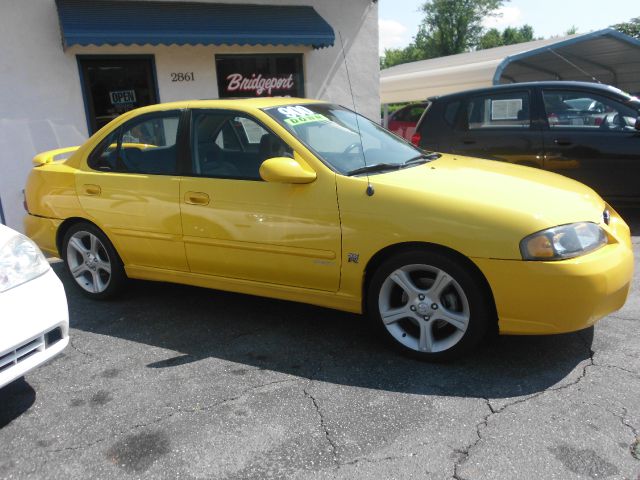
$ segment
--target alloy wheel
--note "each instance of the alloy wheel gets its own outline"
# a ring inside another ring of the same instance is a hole
[[[442,352],[455,346],[463,337],[469,325],[470,313],[468,298],[461,286],[453,277],[443,270],[434,266],[421,264],[413,264],[403,266],[391,272],[381,285],[378,300],[380,316],[385,327],[395,340],[413,351],[431,353]]]
[[[104,292],[108,287],[111,280],[112,267],[110,258],[105,247],[99,238],[95,235],[86,231],[76,231],[69,239],[67,244],[66,259],[68,263],[69,271],[81,288],[90,293],[98,294]]]

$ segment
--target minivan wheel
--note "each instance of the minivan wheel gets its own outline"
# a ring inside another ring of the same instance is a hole
[[[389,259],[380,266],[371,279],[367,297],[367,312],[378,332],[398,348],[414,357],[435,361],[449,360],[460,356],[476,346],[485,336],[491,317],[491,302],[475,272],[452,256],[438,252],[416,250],[404,252]]]
[[[63,240],[63,253],[67,270],[76,285],[82,293],[91,298],[98,299],[108,299],[118,294],[127,278],[120,259],[113,246],[104,233],[93,225],[86,223],[81,223],[72,226],[66,233]]]

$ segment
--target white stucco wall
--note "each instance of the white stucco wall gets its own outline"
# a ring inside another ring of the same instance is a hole
[[[76,55],[81,54],[154,54],[160,102],[194,98],[217,98],[218,94],[214,55],[218,53],[304,53],[305,96],[344,104],[373,119],[379,118],[379,83],[377,3],[370,0],[239,0],[230,3],[289,5],[311,5],[333,28],[337,37],[334,47],[316,50],[301,47],[177,46],[157,46],[73,47],[63,51],[55,0],[1,0],[0,8],[0,195],[7,225],[22,231],[22,191],[34,155],[42,151],[79,144],[86,140],[88,131]],[[171,82],[170,72],[195,72],[195,82]],[[343,57],[342,42],[353,91],[352,99]]]

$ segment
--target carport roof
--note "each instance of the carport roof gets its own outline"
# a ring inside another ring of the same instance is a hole
[[[592,33],[547,39],[442,57],[399,65],[381,71],[380,90],[382,104],[389,103],[422,100],[428,97],[497,84],[545,80],[599,81],[632,92],[640,91],[640,41],[612,29],[604,29]]]

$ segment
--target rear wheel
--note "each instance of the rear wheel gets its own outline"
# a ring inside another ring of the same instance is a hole
[[[492,301],[477,274],[453,256],[432,251],[408,251],[397,255],[384,262],[373,275],[368,292],[367,303],[368,314],[380,334],[406,353],[422,359],[435,361],[452,359],[461,355],[477,345],[484,338],[492,318]]]
[[[72,226],[66,233],[63,240],[63,253],[65,257],[67,270],[82,293],[91,298],[98,299],[107,299],[112,297],[120,291],[124,284],[126,277],[122,263],[113,246],[104,233],[92,224],[82,223]]]

